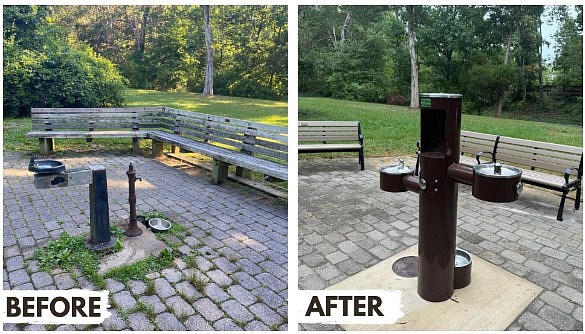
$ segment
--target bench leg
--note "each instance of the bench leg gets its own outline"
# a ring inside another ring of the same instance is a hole
[[[562,215],[563,215],[564,206],[566,198],[568,193],[568,189],[564,189],[558,211],[557,218],[558,221],[563,221]]]
[[[363,149],[359,151],[359,161],[361,166],[361,170],[364,170],[364,163],[365,165],[364,157],[364,153]]]
[[[135,155],[140,155],[140,138],[135,138],[137,137],[133,138],[132,139],[132,154]]]
[[[575,206],[575,210],[579,210],[580,206],[581,196],[581,185],[578,185],[576,192]]]
[[[181,151],[180,147],[172,145],[171,147],[171,151],[173,154],[177,154],[177,155],[181,153]]]
[[[54,138],[39,138],[40,150],[41,155],[43,156],[47,156],[53,153],[54,151]]]
[[[161,157],[163,154],[163,142],[158,141],[153,139],[152,142],[152,157],[155,158]]]
[[[244,168],[239,166],[236,166],[236,175],[244,178],[249,179],[251,178],[252,171],[249,169]]]
[[[223,183],[227,178],[229,164],[226,163],[222,161],[216,160],[214,159],[212,170],[212,176],[211,183],[215,185],[217,185]]]

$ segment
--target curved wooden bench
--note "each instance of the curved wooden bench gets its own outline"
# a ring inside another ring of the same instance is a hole
[[[162,155],[164,143],[171,144],[174,152],[179,154],[179,148],[214,158],[211,183],[216,184],[224,182],[227,177],[229,164],[236,165],[236,175],[249,178],[252,170],[257,171],[269,176],[284,180],[288,180],[288,139],[287,128],[219,116],[198,113],[163,107],[148,107],[144,108],[32,108],[32,130],[26,136],[39,138],[41,154],[46,156],[54,151],[54,138],[85,138],[89,141],[95,138],[119,138],[124,137],[133,139],[133,152],[138,155],[140,151],[139,140],[143,138],[152,139],[153,156],[157,157]]]

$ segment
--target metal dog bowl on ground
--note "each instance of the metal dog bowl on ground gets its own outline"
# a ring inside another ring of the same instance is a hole
[[[456,247],[455,256],[454,284],[454,288],[457,289],[463,288],[470,284],[471,278],[471,268],[472,262],[471,255],[466,251]]]
[[[151,218],[148,223],[151,228],[155,231],[166,231],[170,229],[171,227],[171,223],[167,220],[160,218]]]

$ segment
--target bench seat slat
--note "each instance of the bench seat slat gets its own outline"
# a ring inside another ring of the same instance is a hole
[[[555,151],[559,151],[566,152],[579,155],[582,154],[582,148],[578,147],[570,146],[566,145],[535,141],[531,140],[514,138],[508,137],[500,137],[500,144],[510,144],[519,146],[532,147],[537,147],[543,149]]]
[[[358,151],[362,149],[362,146],[359,144],[299,144],[298,147],[299,152],[307,152],[312,151],[316,152],[319,151],[321,152],[328,151],[332,152],[345,150],[352,151]]]
[[[45,131],[39,132],[35,131],[27,133],[26,136],[30,137],[45,138],[124,138],[122,137],[131,138],[147,138],[148,131],[144,131],[138,130],[140,131]]]
[[[309,127],[319,126],[332,127],[346,127],[355,126],[355,127],[359,126],[359,122],[357,121],[300,121],[299,120],[298,125],[299,128],[308,126]]]
[[[339,141],[350,141],[354,142],[359,140],[357,136],[340,136],[332,134],[331,135],[313,136],[301,136],[299,135],[298,141],[301,142],[308,142]]]
[[[152,131],[148,133],[148,137],[156,140],[166,142],[192,152],[198,153],[221,161],[257,171],[280,179],[288,180],[288,166],[245,154],[237,151],[233,151],[177,135],[162,131]]]

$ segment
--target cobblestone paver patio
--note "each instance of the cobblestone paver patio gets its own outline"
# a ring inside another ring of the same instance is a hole
[[[417,243],[418,233],[418,195],[411,192],[389,193],[379,190],[379,167],[395,164],[398,158],[366,159],[366,171],[360,171],[356,159],[323,159],[299,161],[299,250],[299,289],[324,289]],[[543,291],[508,328],[508,330],[583,330],[583,212],[572,210],[574,198],[566,201],[563,223],[556,220],[556,212],[560,199],[560,194],[527,186],[517,202],[509,203],[489,203],[475,199],[471,194],[471,187],[459,184],[458,225],[458,246],[482,258],[542,287]],[[301,330],[341,330],[337,325],[301,324]],[[406,163],[414,167],[414,158],[409,158]]]
[[[264,196],[248,188],[230,185],[214,186],[209,183],[209,172],[196,168],[189,168],[176,161],[169,159],[163,162],[143,157],[99,155],[60,159],[69,168],[103,165],[107,171],[111,224],[122,221],[129,217],[127,171],[129,163],[133,163],[142,182],[137,182],[137,212],[160,211],[171,220],[189,229],[190,235],[183,240],[175,240],[183,245],[178,249],[186,253],[196,248],[202,253],[197,258],[197,269],[187,269],[184,262],[175,260],[175,266],[149,275],[154,284],[154,294],[148,294],[146,284],[141,281],[131,281],[125,284],[112,279],[106,280],[112,299],[120,309],[130,310],[140,302],[153,306],[154,319],[139,311],[122,316],[114,308],[113,315],[100,326],[90,328],[103,330],[287,330],[287,211],[286,207],[273,203]],[[95,288],[83,277],[76,278],[66,272],[42,272],[35,260],[28,260],[36,249],[57,238],[65,231],[73,235],[88,233],[89,203],[87,186],[40,190],[34,189],[32,174],[27,171],[28,157],[7,151],[4,155],[4,172],[3,289],[50,289]],[[4,330],[45,330],[45,326],[4,324]],[[196,275],[206,282],[204,290],[199,292],[187,279],[187,275]],[[55,329],[62,330],[84,329],[84,326],[61,325]]]

